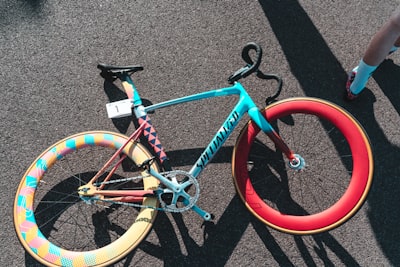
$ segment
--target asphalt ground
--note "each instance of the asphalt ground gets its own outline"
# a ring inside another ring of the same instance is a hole
[[[17,240],[12,222],[12,206],[16,189],[24,172],[37,155],[55,141],[77,132],[99,129],[129,133],[133,127],[127,120],[107,120],[105,105],[110,99],[95,64],[100,63],[144,65],[145,70],[135,75],[136,84],[143,96],[154,103],[171,98],[225,86],[227,77],[243,64],[240,54],[243,46],[250,41],[257,41],[264,49],[264,60],[260,68],[277,73],[284,78],[284,89],[280,98],[295,96],[315,96],[337,103],[352,113],[366,129],[374,148],[375,164],[375,179],[367,202],[352,219],[340,227],[327,233],[303,237],[284,234],[264,226],[249,214],[235,193],[231,178],[230,159],[235,136],[229,139],[224,148],[202,176],[200,204],[216,216],[213,224],[204,227],[201,219],[191,212],[176,216],[160,213],[153,230],[145,241],[119,265],[124,266],[394,266],[400,266],[399,226],[400,172],[398,161],[400,138],[400,89],[399,53],[391,55],[373,75],[360,99],[350,104],[341,100],[347,72],[358,62],[373,33],[385,22],[400,1],[366,0],[344,1],[249,0],[127,1],[86,1],[0,0],[0,24],[1,156],[0,193],[1,207],[0,260],[3,266],[38,266],[24,251]],[[205,146],[230,108],[231,99],[161,110],[152,117],[168,149],[183,156],[172,163],[176,166],[185,165],[185,160]],[[272,85],[250,77],[244,83],[261,106]]]

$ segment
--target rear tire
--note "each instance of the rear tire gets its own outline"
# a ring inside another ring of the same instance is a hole
[[[154,208],[137,208],[129,206],[98,201],[87,203],[80,198],[77,192],[79,186],[87,183],[115,152],[120,147],[127,141],[128,137],[116,133],[99,131],[81,133],[68,137],[56,143],[43,152],[32,164],[23,177],[16,194],[14,205],[14,224],[18,238],[28,253],[39,262],[48,266],[107,266],[122,259],[144,239],[150,230],[157,213]],[[152,156],[146,148],[130,141],[121,153],[128,156],[110,179],[120,179],[142,175],[136,166]],[[123,189],[133,189],[139,187],[143,189],[153,189],[158,187],[158,180],[153,177],[148,177],[139,182],[129,182],[110,184],[105,189]],[[146,197],[142,204],[148,207],[159,207],[157,198]],[[156,162],[152,166],[156,171],[160,170]]]

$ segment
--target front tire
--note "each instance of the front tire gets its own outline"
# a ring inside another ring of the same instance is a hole
[[[301,171],[290,168],[284,155],[276,148],[274,143],[251,121],[244,127],[236,143],[233,153],[233,173],[234,183],[238,193],[248,209],[259,219],[266,224],[280,231],[293,234],[314,234],[332,229],[343,223],[356,213],[365,200],[373,179],[373,158],[369,140],[365,132],[358,122],[348,113],[338,106],[323,100],[312,98],[294,98],[276,102],[261,112],[273,126],[285,142],[294,153],[300,154],[305,161],[305,166]]]

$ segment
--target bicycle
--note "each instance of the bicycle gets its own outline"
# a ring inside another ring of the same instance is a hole
[[[282,88],[282,79],[276,75],[263,73],[259,68],[262,57],[262,49],[257,43],[249,43],[243,48],[242,57],[247,64],[228,78],[230,86],[145,106],[131,78],[132,74],[144,68],[140,66],[113,66],[102,64],[97,65],[103,77],[121,81],[128,98],[123,100],[107,104],[108,117],[113,118],[134,115],[137,128],[129,137],[122,134],[104,131],[95,131],[79,133],[57,142],[42,153],[27,170],[18,188],[14,203],[14,222],[17,235],[22,245],[34,259],[48,266],[105,266],[121,260],[143,240],[152,228],[157,212],[181,212],[192,210],[206,220],[210,220],[214,217],[196,204],[200,194],[200,188],[197,178],[218,151],[246,113],[251,118],[239,134],[232,154],[232,170],[234,185],[238,194],[249,211],[263,223],[282,232],[299,235],[314,234],[330,230],[342,224],[357,212],[365,200],[373,179],[373,156],[368,136],[355,118],[339,106],[317,98],[302,97],[277,100]],[[183,103],[237,94],[238,101],[220,128],[189,171],[173,170],[148,114],[155,110]],[[266,108],[259,110],[239,80],[253,73],[262,79],[275,79],[278,84],[276,93],[266,100]],[[299,191],[307,189],[318,189],[317,193]]]

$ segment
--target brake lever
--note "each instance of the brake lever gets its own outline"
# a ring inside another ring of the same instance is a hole
[[[228,78],[228,82],[231,84],[232,84],[236,81],[242,78],[243,78],[243,73],[245,73],[251,68],[249,67],[251,66],[247,65],[238,70]]]
[[[242,56],[243,60],[248,64],[246,66],[240,69],[228,78],[228,82],[232,84],[236,81],[242,78],[246,77],[252,73],[257,71],[259,66],[260,66],[262,55],[262,51],[261,47],[257,44],[253,42],[249,42],[243,49],[242,52]],[[254,63],[249,53],[251,49],[256,51],[256,56],[255,61]]]

